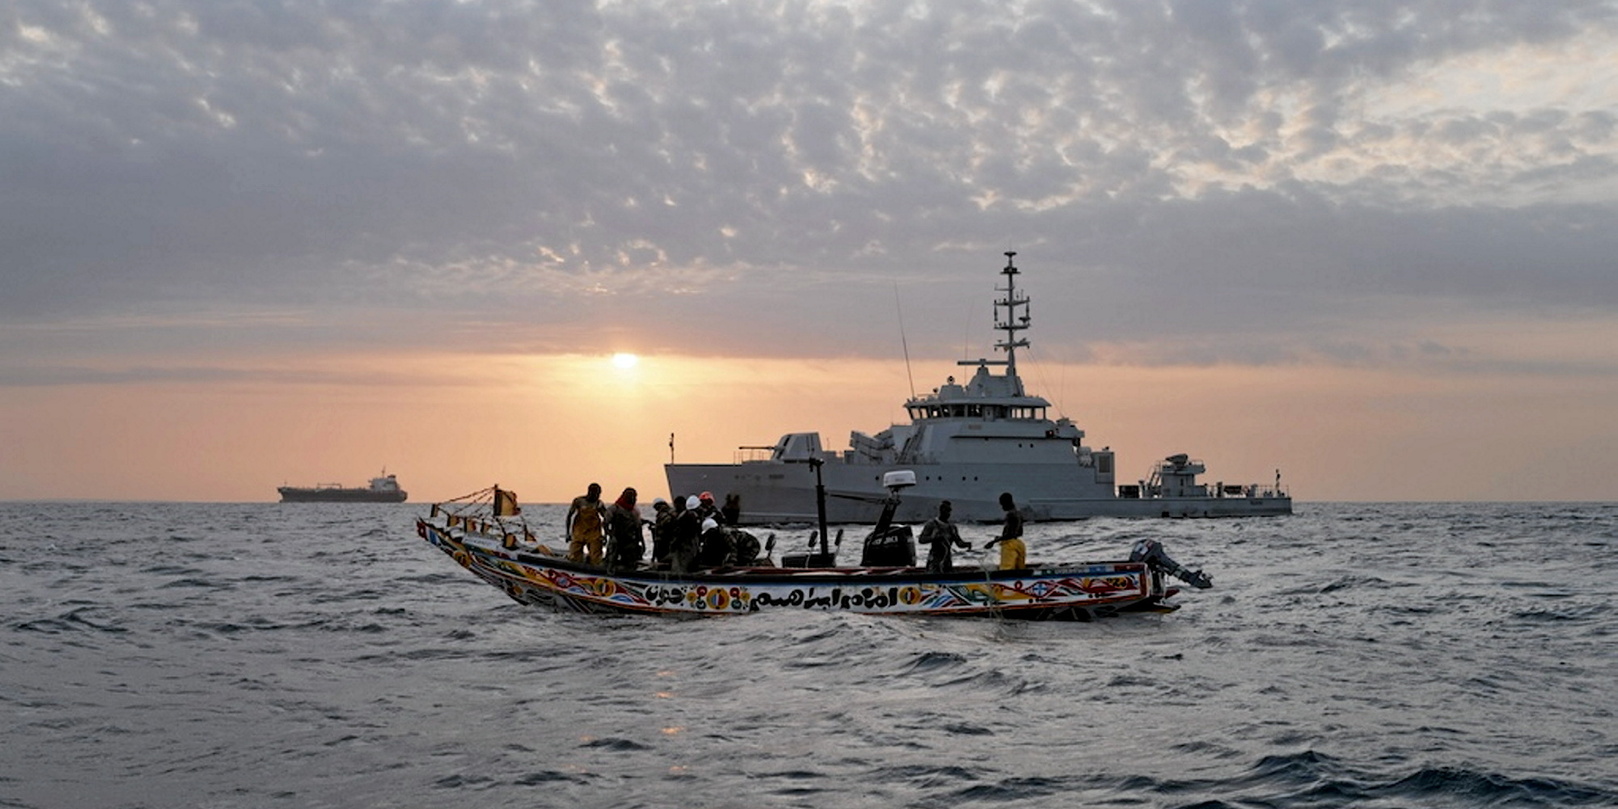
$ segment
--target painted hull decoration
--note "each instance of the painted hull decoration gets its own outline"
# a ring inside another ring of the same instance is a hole
[[[434,506],[430,515],[417,521],[417,535],[520,603],[580,612],[704,616],[749,614],[770,611],[842,611],[882,615],[965,616],[1068,620],[1087,620],[1126,611],[1170,612],[1178,607],[1165,602],[1179,590],[1165,585],[1165,575],[1183,575],[1196,586],[1208,587],[1207,576],[1179,567],[1152,541],[1139,542],[1130,560],[1041,564],[1020,571],[983,570],[976,567],[933,573],[917,567],[778,567],[769,562],[758,566],[716,568],[683,575],[640,565],[631,570],[614,570],[565,560],[565,550],[540,543],[521,517],[500,514],[517,510],[512,493],[494,489],[489,502],[469,498]],[[493,505],[499,499],[509,500],[506,510]]]

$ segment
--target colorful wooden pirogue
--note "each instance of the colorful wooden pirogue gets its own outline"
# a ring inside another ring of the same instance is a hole
[[[700,616],[746,614],[770,611],[841,611],[885,615],[967,616],[1082,621],[1126,611],[1172,611],[1178,607],[1166,601],[1179,590],[1166,584],[1165,576],[1174,575],[1201,589],[1210,586],[1207,575],[1178,566],[1153,540],[1140,541],[1125,560],[1031,565],[1021,570],[984,570],[975,566],[934,573],[913,565],[914,543],[909,528],[880,524],[868,539],[860,567],[836,566],[821,534],[822,553],[783,557],[781,564],[709,569],[686,574],[640,566],[631,570],[615,570],[566,560],[563,550],[539,542],[522,517],[513,494],[496,487],[433,507],[429,516],[417,520],[418,535],[518,602],[590,613],[630,613]],[[882,548],[907,550],[909,565],[869,564]]]

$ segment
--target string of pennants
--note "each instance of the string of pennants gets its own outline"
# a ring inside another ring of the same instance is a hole
[[[504,534],[504,545],[508,548],[515,547],[516,537],[514,533],[504,531],[505,525],[500,518],[521,516],[522,511],[515,492],[497,486],[447,501],[443,504],[435,503],[431,506],[431,517],[435,518],[444,514],[446,528],[461,528],[468,532],[488,534],[491,526],[490,517],[494,520],[493,525]],[[485,501],[489,504],[492,514],[488,516],[473,514],[454,513],[451,509],[452,504],[475,506],[483,505]],[[531,543],[536,539],[524,524],[522,532],[525,539]],[[492,493],[490,500],[484,501],[483,497]]]

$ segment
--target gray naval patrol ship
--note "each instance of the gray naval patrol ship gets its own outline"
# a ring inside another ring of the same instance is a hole
[[[939,501],[950,500],[957,521],[990,522],[1003,518],[997,495],[1010,491],[1026,517],[1043,521],[1097,517],[1223,517],[1291,514],[1293,501],[1281,485],[1279,470],[1274,485],[1203,483],[1197,477],[1207,472],[1203,462],[1180,453],[1156,462],[1146,478],[1120,484],[1113,451],[1085,446],[1085,432],[1065,417],[1049,418],[1049,401],[1027,393],[1016,369],[1017,349],[1030,346],[1019,333],[1030,327],[1029,298],[1016,288],[1015,252],[1006,252],[1004,297],[995,300],[995,329],[1004,335],[995,345],[1005,358],[958,361],[976,369],[963,385],[952,376],[931,394],[914,397],[904,403],[911,423],[894,425],[873,435],[854,431],[847,451],[827,451],[816,432],[786,433],[771,447],[741,447],[739,462],[727,464],[668,463],[664,468],[671,492],[679,496],[710,492],[720,501],[731,500],[743,525],[816,521],[818,490],[830,523],[870,523],[877,519],[889,494],[883,486],[885,472],[912,470],[916,478],[892,519],[916,523],[936,515]]]

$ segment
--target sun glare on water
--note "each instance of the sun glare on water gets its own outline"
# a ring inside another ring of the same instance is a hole
[[[621,369],[631,369],[637,366],[639,362],[638,355],[631,353],[617,353],[612,356],[611,361],[614,367]]]

